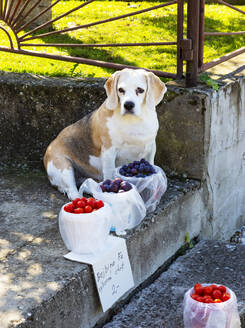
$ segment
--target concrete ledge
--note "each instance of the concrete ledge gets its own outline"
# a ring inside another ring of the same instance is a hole
[[[90,266],[65,260],[62,256],[67,253],[58,231],[57,215],[62,204],[66,201],[65,197],[52,188],[41,173],[29,173],[27,174],[5,174],[0,179],[1,192],[0,197],[0,219],[2,225],[0,235],[1,254],[0,276],[0,316],[1,328],[10,327],[32,328],[43,327],[47,328],[92,327],[98,322],[103,322],[111,313],[112,309],[105,313],[101,311],[94,280]],[[185,242],[185,236],[188,231],[190,238],[198,235],[201,229],[204,211],[200,195],[200,184],[194,180],[180,181],[170,181],[168,190],[156,212],[146,218],[141,224],[126,235],[127,245],[135,282],[135,288],[147,279],[160,267],[173,256]]]
[[[244,262],[245,252],[245,245],[206,241],[201,241],[190,251],[185,255],[179,258],[171,265],[167,271],[163,273],[150,285],[143,290],[135,294],[128,305],[124,306],[118,314],[113,318],[111,322],[105,325],[104,328],[147,328],[151,327],[158,328],[183,328],[183,300],[185,292],[198,282],[203,283],[211,283],[224,284],[234,291],[237,297],[238,307],[243,328],[245,327],[245,266]]]

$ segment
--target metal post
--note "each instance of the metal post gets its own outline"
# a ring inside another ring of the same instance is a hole
[[[205,0],[201,0],[200,7],[200,18],[199,35],[199,54],[198,67],[200,70],[203,64],[203,54],[204,42],[204,38],[205,20]]]
[[[187,61],[186,72],[186,87],[192,87],[197,85],[198,67],[199,42],[199,30],[200,4],[200,0],[188,0],[187,15],[187,38],[192,40],[193,58],[192,60]]]
[[[183,11],[184,0],[178,0],[177,5],[177,76],[180,80],[182,78],[183,74],[183,62],[181,50],[181,44],[183,37],[183,27],[184,9]]]

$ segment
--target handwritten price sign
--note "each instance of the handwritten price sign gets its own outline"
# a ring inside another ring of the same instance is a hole
[[[104,312],[108,310],[118,299],[134,286],[133,276],[127,250],[126,241],[122,238],[110,236],[109,237],[104,249],[99,254],[75,254],[71,252],[65,255],[65,258],[75,261],[91,264],[92,265],[101,305]]]
[[[110,244],[109,248],[97,262],[93,264],[93,269],[100,299],[103,311],[105,312],[108,309],[123,295],[131,288],[134,286],[134,283],[125,240],[122,238],[110,237]]]

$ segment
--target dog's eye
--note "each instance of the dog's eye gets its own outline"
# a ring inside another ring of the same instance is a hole
[[[143,89],[139,87],[136,89],[136,94],[140,94],[144,93],[144,89]]]
[[[118,89],[119,93],[123,93],[124,95],[125,91],[123,88],[120,88]]]

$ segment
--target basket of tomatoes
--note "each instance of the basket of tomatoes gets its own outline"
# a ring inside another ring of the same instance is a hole
[[[68,250],[78,254],[95,253],[103,249],[110,232],[112,214],[111,207],[106,203],[102,201],[91,197],[90,198],[82,197],[81,198],[77,198],[71,202],[64,205],[61,209],[59,215],[59,229],[63,240]]]
[[[203,284],[197,283],[185,293],[184,302],[184,328],[240,328],[241,326],[237,306],[237,300],[234,292],[224,285],[214,284]]]

